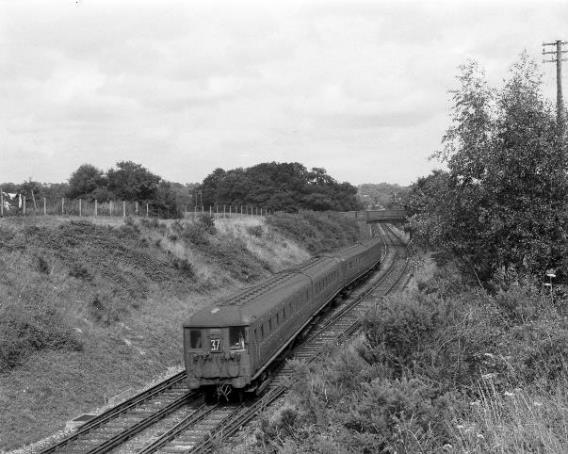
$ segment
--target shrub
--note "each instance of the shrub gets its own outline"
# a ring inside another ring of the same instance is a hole
[[[94,278],[86,267],[79,263],[74,263],[71,267],[68,274],[72,277],[83,280],[90,281]]]
[[[117,301],[102,295],[97,294],[88,306],[88,310],[91,317],[94,321],[101,324],[101,325],[108,326],[120,320],[120,312],[122,312],[121,308],[116,306]]]
[[[247,233],[258,238],[261,238],[263,235],[263,229],[261,225],[257,225],[255,226],[248,226],[246,229]]]
[[[284,213],[268,216],[266,219],[266,223],[286,237],[305,246],[311,254],[317,254],[330,251],[341,247],[355,243],[359,238],[359,228],[355,220],[334,212],[310,212],[306,211],[295,214]]]
[[[47,349],[58,350],[82,350],[82,344],[75,332],[66,322],[63,316],[53,305],[46,303],[40,295],[36,295],[37,299],[33,305],[29,304],[22,305],[11,301],[0,309],[0,363],[0,370],[7,370],[15,367],[22,363],[26,358],[34,352]]]
[[[50,267],[46,259],[42,256],[37,255],[39,256],[36,256],[36,267],[37,271],[43,274],[49,274],[50,272]]]

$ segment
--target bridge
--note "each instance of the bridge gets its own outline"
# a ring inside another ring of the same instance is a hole
[[[369,224],[376,223],[392,223],[401,224],[406,222],[407,216],[406,210],[402,209],[390,209],[386,210],[377,210],[355,211],[345,212],[345,214],[353,217],[358,220],[363,221]]]

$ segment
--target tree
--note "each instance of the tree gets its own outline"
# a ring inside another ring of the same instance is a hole
[[[471,63],[463,66],[459,77],[460,89],[453,91],[452,122],[443,139],[444,149],[436,155],[448,165],[448,173],[438,172],[414,184],[407,199],[407,206],[412,215],[411,223],[418,234],[417,239],[451,253],[462,262],[464,270],[471,272],[482,282],[489,280],[497,270],[513,268],[526,273],[543,273],[546,268],[566,268],[568,251],[565,232],[568,225],[568,206],[564,196],[568,188],[566,169],[566,144],[558,142],[553,108],[544,101],[541,90],[541,78],[534,63],[523,53],[518,63],[513,66],[510,78],[500,90],[489,89],[477,64]]]
[[[153,199],[156,195],[161,178],[142,166],[131,161],[123,161],[116,164],[117,169],[110,169],[107,174],[108,182],[108,189],[119,199],[131,201],[140,201]]]
[[[90,164],[83,164],[74,172],[72,174],[69,180],[69,186],[65,195],[70,198],[85,198],[94,199],[96,198],[95,193],[100,187],[106,187],[106,179],[104,176],[103,171]]]
[[[203,195],[204,205],[251,205],[275,210],[294,211],[303,209],[322,210],[351,210],[359,207],[356,197],[357,189],[348,183],[339,183],[334,179],[322,168],[313,168],[310,172],[300,163],[271,163],[262,163],[246,169],[239,168],[226,171],[220,168],[216,169],[205,178],[199,189]]]

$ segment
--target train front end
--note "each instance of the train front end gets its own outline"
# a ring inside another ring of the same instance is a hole
[[[198,312],[184,325],[184,357],[188,386],[192,389],[202,389],[206,391],[214,388],[227,390],[232,388],[243,389],[251,382],[251,366],[248,345],[249,330],[247,324],[240,315],[239,311],[230,310],[233,308],[215,307],[205,309]]]

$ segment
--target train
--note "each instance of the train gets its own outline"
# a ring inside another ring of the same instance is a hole
[[[215,302],[212,306],[201,309],[191,316],[183,325],[184,362],[189,389],[200,389],[208,401],[216,400],[220,395],[227,395],[236,390],[242,400],[245,392],[260,393],[268,382],[271,366],[294,342],[320,312],[341,293],[359,279],[380,265],[383,244],[376,238],[329,254],[317,256],[295,268],[282,271],[265,280]]]

